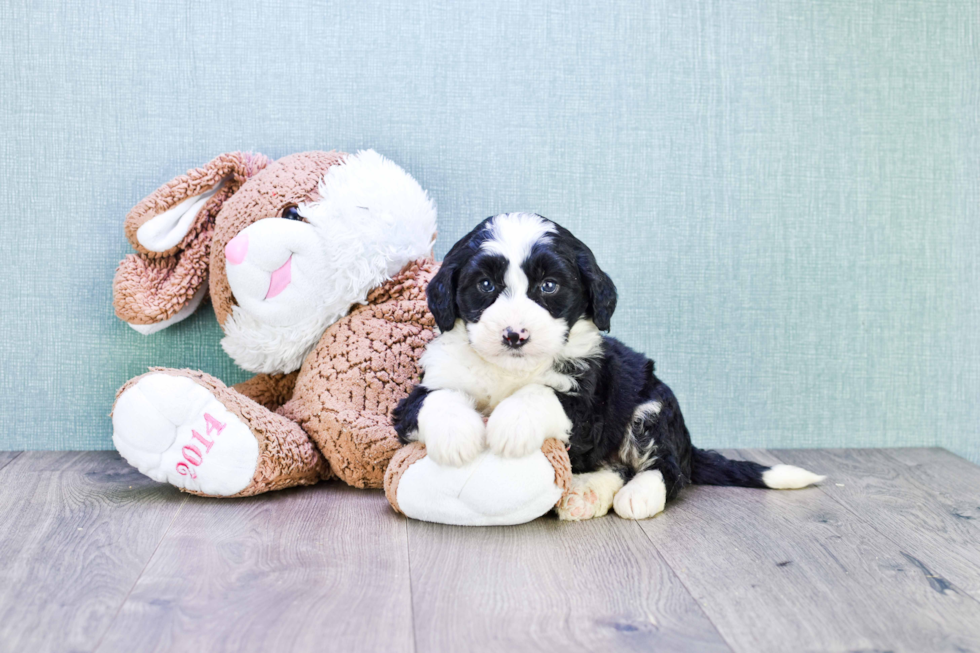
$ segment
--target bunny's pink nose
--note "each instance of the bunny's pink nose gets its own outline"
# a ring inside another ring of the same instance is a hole
[[[248,249],[248,235],[245,233],[241,233],[227,243],[225,250],[225,255],[228,262],[233,265],[237,265],[243,262],[246,256]]]

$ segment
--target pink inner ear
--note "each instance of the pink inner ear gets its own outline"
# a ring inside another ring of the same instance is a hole
[[[242,232],[226,244],[225,253],[227,261],[234,265],[242,264],[247,254],[248,248],[248,235]]]

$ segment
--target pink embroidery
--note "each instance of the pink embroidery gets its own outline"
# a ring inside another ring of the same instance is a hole
[[[291,262],[292,256],[290,256],[285,263],[271,274],[269,287],[265,299],[270,299],[278,295],[288,286],[291,281]]]
[[[206,447],[204,454],[209,452],[214,444],[214,440],[208,440],[202,436],[196,431],[192,430],[192,437],[197,440],[201,443]]]
[[[199,466],[203,461],[203,457],[199,450],[193,445],[187,445],[182,448],[182,452],[185,460],[192,465]],[[195,461],[190,454],[191,453],[195,454],[197,460]]]
[[[176,466],[178,473],[185,476],[189,474],[193,480],[197,478],[196,474],[192,468],[188,466],[186,462],[179,462]]]
[[[190,465],[199,466],[203,463],[204,457],[210,451],[214,444],[214,439],[209,440],[197,431],[192,429],[192,438],[196,440],[205,446],[204,454],[193,444],[182,447],[182,452],[184,460],[176,464],[176,471],[180,474],[197,480],[197,475]],[[204,413],[204,418],[207,436],[216,436],[221,434],[227,424],[219,421],[208,413]]]
[[[218,422],[214,417],[207,413],[205,413],[204,418],[206,423],[207,429],[207,434],[210,436],[215,429],[219,435],[223,430],[226,426],[226,424]]]

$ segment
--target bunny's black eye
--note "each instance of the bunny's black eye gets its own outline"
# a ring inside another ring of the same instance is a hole
[[[541,283],[540,287],[541,291],[545,294],[554,294],[558,289],[558,284],[553,280],[548,279]]]
[[[494,291],[495,287],[492,281],[488,278],[484,278],[477,284],[480,291],[484,293],[490,293]]]
[[[282,217],[286,219],[303,221],[303,218],[299,213],[296,205],[290,205],[283,210]]]

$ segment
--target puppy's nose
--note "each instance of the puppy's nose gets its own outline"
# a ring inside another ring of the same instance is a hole
[[[515,330],[508,326],[503,333],[503,341],[506,346],[513,348],[519,348],[525,344],[529,338],[529,332],[525,329]]]
[[[238,265],[244,261],[248,250],[248,235],[245,233],[241,233],[228,242],[225,249],[225,253],[227,261],[234,265]]]

